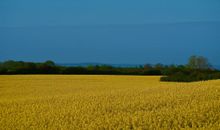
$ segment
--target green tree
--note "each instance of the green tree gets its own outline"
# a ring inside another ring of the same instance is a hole
[[[51,66],[55,66],[55,63],[53,61],[49,60],[48,60],[44,62],[44,65]]]
[[[208,59],[202,56],[194,56],[196,55],[192,56],[189,58],[187,66],[192,69],[210,69],[211,67],[210,63],[209,63]]]

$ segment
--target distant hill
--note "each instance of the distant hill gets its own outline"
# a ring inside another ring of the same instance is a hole
[[[142,64],[112,64],[98,63],[57,63],[57,65],[66,66],[67,67],[74,66],[72,67],[79,66],[85,67],[91,65],[93,66],[98,65],[109,65],[115,67],[137,67],[141,65]]]
[[[57,65],[66,66],[67,67],[74,66],[72,67],[79,66],[86,67],[90,65],[94,66],[97,65],[109,65],[115,67],[137,67],[141,65],[144,65],[142,64],[112,64],[98,63],[57,63]],[[220,65],[214,65],[214,68],[220,70]]]

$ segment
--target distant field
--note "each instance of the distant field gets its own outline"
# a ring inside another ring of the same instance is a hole
[[[62,75],[38,75],[32,76],[17,75],[15,76],[0,76],[0,129],[69,129],[69,130],[84,129],[160,129],[158,128],[167,129],[193,128],[216,129],[220,129],[220,80],[216,80],[204,82],[186,83],[171,83],[159,82],[160,77],[134,76],[80,76],[72,75],[68,76]]]

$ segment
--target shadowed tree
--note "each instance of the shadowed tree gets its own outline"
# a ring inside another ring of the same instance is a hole
[[[208,59],[202,56],[191,56],[188,61],[188,62],[187,66],[192,69],[210,69],[211,67],[210,62],[209,64]]]

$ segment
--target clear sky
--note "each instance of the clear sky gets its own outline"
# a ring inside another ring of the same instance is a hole
[[[118,64],[122,63],[137,64],[148,63],[181,64],[185,63],[191,54],[207,56],[212,64],[220,65],[220,0],[107,0],[15,0],[0,0],[0,61],[11,59],[29,61],[43,61],[50,59],[60,63],[73,63],[88,62],[111,63]]]

